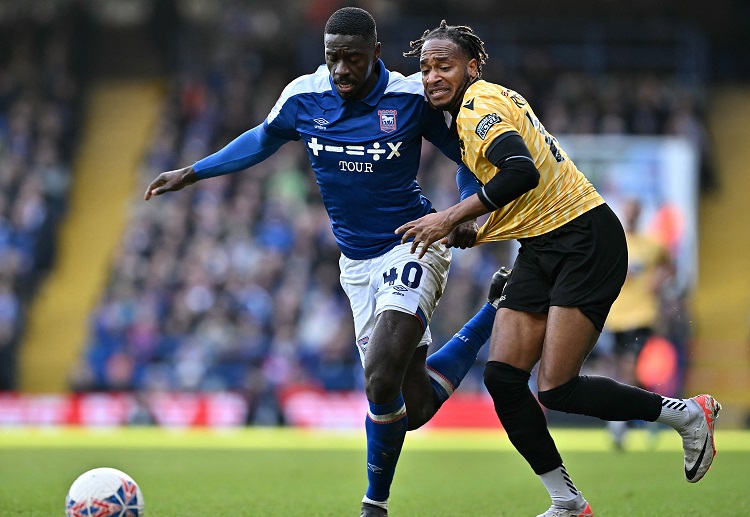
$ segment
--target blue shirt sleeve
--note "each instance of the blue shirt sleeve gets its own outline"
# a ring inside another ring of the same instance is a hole
[[[462,162],[458,167],[456,175],[456,181],[461,201],[480,191],[481,187],[480,183],[470,169]]]
[[[224,148],[209,156],[200,160],[194,164],[193,168],[199,179],[203,179],[236,172],[246,169],[261,162],[273,154],[285,143],[290,140],[270,135],[263,128],[263,123],[247,131],[228,144]]]
[[[462,163],[462,161],[457,132],[448,126],[443,111],[432,109],[425,101],[425,105],[422,119],[423,123],[423,136],[434,145],[446,156],[458,164]]]
[[[425,138],[436,146],[446,156],[458,164],[456,176],[456,180],[461,200],[465,199],[476,193],[481,189],[481,185],[470,169],[462,162],[458,136],[456,132],[451,129],[446,122],[444,113],[439,110],[434,110],[428,107],[425,119],[427,122],[425,126]]]

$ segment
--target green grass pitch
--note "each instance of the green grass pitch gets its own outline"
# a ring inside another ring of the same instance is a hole
[[[117,467],[134,477],[143,490],[147,517],[320,516],[355,517],[366,485],[364,437],[361,432],[308,431],[291,429],[171,430],[148,428],[110,429],[0,429],[0,516],[47,517],[64,515],[64,499],[71,482],[86,469],[102,466]],[[597,517],[750,516],[750,434],[742,431],[717,430],[718,455],[710,472],[700,483],[693,485],[683,481],[680,440],[672,430],[664,430],[651,446],[642,430],[631,433],[628,452],[613,452],[604,430],[552,429],[570,473],[591,504]],[[408,434],[391,494],[390,513],[393,517],[534,516],[548,508],[548,497],[539,481],[501,432],[439,431],[420,430]]]

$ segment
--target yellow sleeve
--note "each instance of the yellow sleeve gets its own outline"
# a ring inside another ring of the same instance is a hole
[[[508,100],[502,96],[485,91],[481,96],[474,97],[472,101],[465,102],[461,110],[461,116],[465,118],[465,123],[461,124],[465,134],[464,140],[471,143],[477,154],[484,157],[489,147],[496,138],[509,132],[520,132],[515,123],[514,114]]]

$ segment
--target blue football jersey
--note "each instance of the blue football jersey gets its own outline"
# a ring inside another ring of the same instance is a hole
[[[443,112],[430,107],[425,97],[419,73],[407,77],[389,70],[379,61],[379,79],[374,89],[366,98],[359,100],[343,100],[334,88],[327,68],[322,64],[315,73],[299,77],[286,87],[263,124],[264,130],[273,137],[304,142],[338,244],[343,254],[351,259],[366,259],[381,255],[399,243],[400,237],[393,231],[404,223],[427,214],[432,208],[431,202],[423,196],[417,178],[423,136],[459,165],[461,161],[457,135],[451,130]]]

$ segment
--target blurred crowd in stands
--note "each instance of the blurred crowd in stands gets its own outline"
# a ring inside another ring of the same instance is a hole
[[[71,61],[74,25],[70,22],[51,25],[40,25],[29,22],[2,29],[4,33],[0,43],[0,391],[14,388],[16,383],[16,355],[24,329],[26,309],[46,271],[54,264],[57,224],[64,215],[71,177],[71,165],[79,125],[78,106],[81,90],[75,62]]]
[[[263,120],[287,81],[313,70],[320,61],[295,64],[303,49],[295,49],[286,31],[276,33],[285,43],[269,49],[267,34],[244,27],[240,21],[253,19],[253,3],[230,2],[233,12],[208,31],[171,24],[170,41],[168,94],[141,168],[141,186],[132,203],[130,221],[100,299],[91,314],[89,334],[80,362],[71,374],[72,390],[233,390],[248,394],[252,423],[278,422],[277,392],[295,384],[330,390],[360,390],[362,370],[354,343],[350,309],[338,281],[338,251],[302,144],[290,143],[270,159],[246,172],[200,182],[188,189],[144,202],[139,195],[160,171],[181,167],[209,154]],[[0,65],[0,352],[13,348],[23,327],[23,309],[40,274],[53,261],[56,224],[64,213],[79,113],[75,112],[80,91],[68,68],[65,36],[52,31],[43,38],[14,38]],[[680,83],[670,71],[643,73],[615,70],[593,75],[583,70],[560,70],[540,52],[514,69],[503,68],[502,50],[487,42],[491,58],[484,75],[523,93],[552,134],[620,133],[649,135],[684,134],[708,154],[708,144],[702,119],[704,91]],[[499,265],[511,265],[514,243],[455,251],[449,284],[431,324],[435,347],[445,343],[484,302],[489,280]],[[447,207],[456,200],[455,168],[426,144],[419,180],[436,207]],[[483,356],[461,389],[482,390]],[[415,59],[385,64],[406,74],[417,70]],[[434,20],[409,29],[416,38]],[[6,388],[12,386],[13,372],[2,372]],[[319,46],[322,24],[315,29]]]

